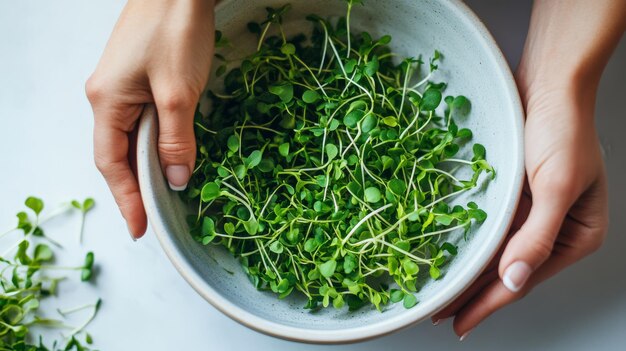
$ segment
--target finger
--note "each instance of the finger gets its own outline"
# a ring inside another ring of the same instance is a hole
[[[168,92],[155,91],[155,100],[159,118],[159,130],[158,149],[161,164],[171,189],[177,191],[185,190],[195,163],[196,151],[195,137],[193,127],[194,112],[199,98],[198,94],[189,92],[183,89],[177,92]]]
[[[129,142],[127,132],[112,125],[107,117],[100,115],[96,120],[94,132],[94,157],[96,165],[104,177],[126,222],[132,238],[136,239],[144,235],[147,225],[147,221],[137,181],[129,166],[128,159]]]
[[[516,292],[511,291],[498,279],[494,280],[464,306],[457,311],[453,326],[456,334],[460,336],[464,339],[473,329],[497,310],[522,298],[536,286],[542,282],[558,273],[566,267],[579,260],[584,254],[578,251],[575,251],[568,247],[562,247],[555,251],[552,256],[535,271],[522,289]],[[572,228],[573,223],[567,220],[563,227],[563,230],[578,230],[581,228]]]
[[[442,320],[453,316],[475,296],[483,290],[483,288],[499,278],[497,269],[501,256],[510,238],[509,235],[485,270],[477,280],[465,291],[450,304],[440,311],[431,317],[433,324],[437,325]],[[528,189],[526,184],[516,211],[515,217],[510,229],[511,233],[518,231],[528,216],[531,206],[530,190]]]
[[[521,290],[533,271],[537,269],[551,254],[555,240],[566,214],[573,202],[572,189],[565,190],[560,187],[547,186],[549,187],[540,187],[533,192],[532,206],[526,220],[520,229],[513,236],[507,245],[500,261],[499,273],[505,287],[514,292]]]
[[[491,269],[482,274],[472,285],[450,304],[440,311],[431,317],[431,320],[434,325],[438,325],[442,321],[453,316],[473,298],[483,290],[483,289],[494,281],[499,279],[498,273],[496,269]]]
[[[571,214],[567,216],[560,229],[559,237],[554,246],[550,257],[535,271],[521,290],[513,292],[506,287],[501,280],[494,281],[475,297],[469,301],[467,305],[460,309],[454,323],[455,332],[459,335],[465,335],[486,318],[498,309],[519,299],[524,296],[534,287],[599,248],[605,236],[607,225],[607,202],[606,179],[602,176],[586,191],[582,195],[576,205],[572,207]],[[580,211],[578,218],[570,215]]]

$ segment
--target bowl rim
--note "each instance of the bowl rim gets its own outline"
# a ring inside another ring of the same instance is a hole
[[[164,221],[158,214],[160,205],[150,189],[154,179],[150,172],[150,163],[148,157],[150,151],[151,138],[156,138],[158,122],[156,108],[151,104],[146,105],[142,112],[138,126],[137,143],[137,174],[142,198],[150,224],[167,256],[178,271],[194,290],[218,310],[244,326],[267,335],[298,342],[321,344],[336,344],[360,342],[389,334],[416,324],[428,318],[442,309],[470,286],[480,275],[494,256],[507,235],[521,195],[525,173],[524,164],[523,131],[524,114],[517,87],[510,69],[501,51],[491,34],[473,11],[460,0],[450,0],[442,3],[446,6],[448,11],[456,12],[457,16],[469,22],[469,26],[475,29],[478,35],[478,44],[492,56],[498,69],[499,78],[503,81],[512,106],[516,140],[514,145],[517,157],[512,164],[514,171],[513,190],[504,201],[506,205],[494,223],[491,236],[481,246],[481,250],[472,258],[455,278],[431,299],[401,314],[368,325],[338,330],[318,330],[301,328],[277,323],[260,317],[234,304],[214,290],[196,271],[181,252],[176,247]],[[216,5],[216,12],[233,0],[225,0]]]

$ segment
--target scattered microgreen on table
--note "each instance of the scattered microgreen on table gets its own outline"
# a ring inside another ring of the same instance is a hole
[[[54,265],[55,253],[52,247],[40,241],[54,242],[45,235],[41,225],[44,221],[40,217],[44,208],[44,201],[35,197],[28,197],[24,203],[28,209],[17,214],[18,225],[5,234],[21,230],[24,235],[0,255],[0,350],[31,351],[56,351],[63,350],[90,351],[77,338],[87,324],[92,320],[100,306],[101,300],[93,304],[63,311],[59,310],[60,316],[88,308],[92,311],[89,317],[78,327],[69,326],[61,319],[46,318],[41,316],[40,301],[56,293],[59,282],[69,277],[58,274],[64,271],[80,271],[80,279],[87,282],[93,277],[94,261],[94,253],[88,252],[82,265],[73,267]],[[31,326],[40,326],[70,330],[63,344],[56,342],[49,348],[45,346],[41,336],[37,338],[31,331]],[[79,208],[83,222],[85,213],[93,206],[93,200],[88,200]],[[90,334],[85,334],[85,341],[89,346],[92,342]]]
[[[267,10],[267,19],[260,23],[248,23],[248,30],[258,36],[257,51],[242,60],[228,61],[223,55],[216,55],[222,62],[215,73],[223,79],[223,91],[208,91],[212,109],[208,115],[196,112],[195,120],[198,149],[197,165],[184,197],[197,207],[197,214],[189,218],[192,234],[201,244],[221,244],[240,260],[244,270],[258,289],[270,289],[282,299],[296,290],[308,297],[307,308],[332,305],[339,309],[347,304],[352,311],[369,302],[379,309],[389,302],[402,302],[407,309],[417,304],[418,274],[425,271],[433,279],[441,278],[440,268],[458,249],[445,238],[452,232],[463,230],[467,233],[474,222],[482,223],[488,215],[472,202],[464,206],[449,204],[455,197],[476,187],[483,171],[495,176],[493,168],[487,163],[485,147],[473,144],[471,160],[456,155],[472,140],[472,131],[457,126],[455,119],[468,117],[471,109],[470,101],[464,96],[442,96],[447,84],[432,81],[442,57],[437,50],[426,66],[421,58],[400,58],[389,49],[390,36],[375,38],[366,32],[351,33],[349,23],[351,8],[360,1],[348,1],[347,15],[334,23],[315,15],[307,16],[313,27],[312,35],[286,36],[281,23],[290,6]],[[217,33],[218,46],[229,45],[222,35]],[[397,285],[391,290],[383,277],[388,277]],[[457,178],[461,171],[470,174],[469,179]]]
[[[86,215],[95,205],[95,201],[91,198],[86,198],[82,203],[74,199],[71,203],[72,207],[76,208],[81,212],[81,216],[80,229],[78,237],[78,242],[82,244],[82,238],[84,230],[85,219]]]

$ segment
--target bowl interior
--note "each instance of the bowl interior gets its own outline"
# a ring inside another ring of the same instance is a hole
[[[422,1],[370,1],[354,7],[352,17],[353,31],[366,30],[375,35],[391,34],[393,50],[404,56],[430,58],[435,49],[443,52],[444,58],[433,80],[448,82],[447,95],[466,95],[472,101],[472,111],[469,117],[458,122],[460,126],[474,130],[474,142],[480,142],[487,148],[487,160],[497,169],[497,178],[479,189],[455,200],[460,203],[475,201],[490,215],[481,227],[473,228],[466,242],[460,233],[453,233],[448,240],[458,243],[459,255],[446,267],[440,280],[427,282],[416,295],[420,303],[408,311],[399,304],[392,304],[381,313],[372,308],[364,308],[356,312],[329,308],[315,313],[304,309],[304,297],[294,296],[279,301],[274,294],[256,290],[230,254],[219,247],[201,245],[192,240],[184,219],[189,211],[175,193],[169,190],[162,174],[156,151],[157,131],[154,107],[146,108],[140,127],[138,145],[139,181],[151,223],[169,257],[194,288],[219,309],[240,322],[266,333],[289,339],[314,342],[342,342],[358,340],[384,334],[424,319],[443,307],[474,280],[497,249],[507,231],[519,197],[523,177],[522,150],[522,109],[509,69],[486,29],[462,3],[455,1],[426,0]],[[285,1],[256,1],[232,0],[221,2],[216,11],[216,26],[232,43],[226,57],[240,57],[255,50],[256,38],[247,32],[246,23],[265,19],[265,6],[281,6]],[[326,17],[345,16],[345,2],[334,0],[294,1],[284,24],[287,33],[310,32],[311,24],[303,18],[312,12]],[[207,108],[207,104],[201,101],[201,106]]]

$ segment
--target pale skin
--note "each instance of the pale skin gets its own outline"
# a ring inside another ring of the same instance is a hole
[[[607,180],[594,123],[595,97],[602,72],[612,52],[626,29],[626,0],[535,0],[530,27],[521,63],[516,72],[516,78],[526,113],[525,140],[527,184],[506,244],[479,279],[457,299],[431,318],[436,325],[443,318],[454,317],[454,330],[462,339],[483,320],[497,310],[522,298],[538,284],[601,247],[608,227]],[[199,96],[207,82],[213,51],[213,1],[191,0],[130,0],[123,10],[99,63],[86,88],[95,115],[94,148],[96,165],[104,176],[127,223],[132,239],[140,238],[146,230],[147,222],[136,179],[128,158],[130,133],[135,127],[143,105],[152,102],[156,104],[159,116],[159,153],[164,172],[174,190],[184,189],[194,165],[196,148],[193,130],[193,115]]]

